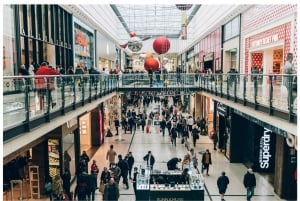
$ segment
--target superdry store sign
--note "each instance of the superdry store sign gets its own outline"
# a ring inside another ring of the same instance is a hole
[[[274,171],[275,161],[275,136],[277,135],[270,130],[266,128],[264,128],[262,135],[258,136],[256,136],[256,142],[259,141],[257,144],[258,145],[256,151],[257,155],[258,154],[256,166],[256,169],[259,173],[259,171],[264,172],[272,172]]]

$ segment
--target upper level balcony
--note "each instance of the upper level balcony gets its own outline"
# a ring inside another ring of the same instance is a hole
[[[70,111],[76,110],[76,108],[83,107],[88,103],[92,102],[105,95],[113,93],[127,93],[140,91],[147,92],[154,91],[158,95],[164,96],[183,95],[188,95],[199,92],[207,95],[216,96],[265,113],[271,116],[275,116],[292,123],[297,123],[297,75],[259,74],[185,74],[169,73],[167,74],[154,74],[151,76],[147,74],[133,74],[111,75],[98,74],[96,75],[80,75],[40,76],[28,76],[24,77],[16,76],[7,76],[3,77],[3,117],[4,141],[32,129],[37,126],[49,121]]]

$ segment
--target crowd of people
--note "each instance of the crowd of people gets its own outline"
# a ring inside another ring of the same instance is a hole
[[[144,133],[146,126],[155,126],[153,122],[160,119],[159,132],[162,137],[169,135],[171,145],[175,148],[177,144],[177,138],[179,138],[181,143],[189,150],[183,156],[173,157],[168,160],[166,165],[168,170],[182,170],[181,179],[185,184],[189,182],[189,177],[188,170],[193,167],[202,173],[206,172],[206,176],[209,176],[209,168],[212,163],[212,158],[208,147],[202,157],[195,152],[196,142],[202,135],[207,135],[207,123],[205,118],[199,118],[195,119],[190,115],[183,115],[183,112],[178,108],[179,103],[173,104],[169,104],[169,99],[165,97],[156,97],[149,94],[142,94],[136,99],[136,104],[142,106],[136,110],[123,105],[121,121],[116,117],[114,121],[115,129],[114,135],[120,135],[119,127],[125,132],[130,131],[133,135],[138,128]],[[80,157],[78,165],[76,168],[76,186],[74,196],[70,193],[70,173],[68,169],[69,165],[65,164],[66,168],[62,176],[56,176],[54,180],[47,178],[46,183],[52,182],[52,189],[48,191],[50,199],[57,199],[66,200],[73,197],[78,200],[95,201],[95,192],[97,187],[102,194],[104,200],[118,200],[120,196],[120,191],[121,183],[125,190],[130,188],[130,182],[135,193],[136,192],[137,176],[142,169],[135,166],[135,159],[132,152],[124,153],[117,153],[112,143],[106,153],[106,159],[109,166],[105,166],[101,172],[99,169],[96,160],[93,160],[91,166],[88,167],[90,159],[86,151],[83,151]],[[254,193],[255,181],[255,177],[252,170],[249,169],[244,179],[244,184],[247,191],[247,200],[250,200]],[[223,170],[220,177],[216,180],[220,195],[222,201],[224,201],[225,192],[229,183],[229,179]],[[142,159],[147,167],[152,171],[155,165],[155,157],[150,149]],[[160,102],[161,107],[158,111],[149,109],[147,105],[148,100],[151,105],[151,101]],[[218,141],[216,132],[214,132],[212,138],[214,145],[214,150],[216,150],[216,145]],[[66,152],[65,160],[69,162],[70,158]],[[192,138],[193,146],[188,143],[190,137]]]

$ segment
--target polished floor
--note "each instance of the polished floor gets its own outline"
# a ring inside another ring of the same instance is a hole
[[[108,167],[108,162],[106,159],[106,153],[112,143],[113,144],[117,153],[124,155],[130,151],[132,152],[135,159],[135,166],[139,167],[143,162],[143,156],[151,149],[156,161],[154,165],[154,169],[167,170],[166,162],[171,158],[176,156],[183,158],[183,155],[187,153],[186,147],[179,142],[180,140],[177,141],[177,146],[172,146],[168,135],[164,136],[158,132],[154,125],[153,127],[152,125],[150,134],[143,133],[139,127],[135,134],[126,134],[122,131],[119,136],[114,136],[109,138],[105,137],[105,143],[99,148],[91,159],[96,160],[101,172],[104,166]],[[207,201],[220,201],[216,181],[222,170],[225,171],[230,181],[225,197],[225,201],[239,201],[246,200],[246,191],[243,186],[243,176],[247,169],[244,164],[238,163],[230,163],[223,153],[213,150],[212,140],[206,136],[200,136],[195,148],[199,158],[204,150],[209,149],[212,154],[212,164],[210,167],[209,176],[204,175],[206,188],[204,200]],[[256,172],[257,186],[255,189],[255,195],[252,199],[252,201],[277,201],[282,200],[274,192],[273,186],[269,182],[268,178],[257,173]],[[127,190],[120,181],[120,197],[119,201],[134,201],[135,198],[132,186]],[[96,194],[96,201],[102,201],[102,195],[97,189]],[[146,110],[148,111],[157,107],[157,105],[153,104]],[[28,198],[23,200],[35,201],[35,199]],[[49,198],[36,199],[39,200],[49,200]],[[75,184],[73,185],[71,190],[74,191]],[[192,141],[190,137],[190,146]]]

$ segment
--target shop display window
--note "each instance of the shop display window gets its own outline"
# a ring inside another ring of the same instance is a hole
[[[53,178],[57,175],[61,174],[60,173],[60,151],[59,146],[60,148],[60,143],[59,139],[48,139],[48,153],[49,171],[49,175]]]

